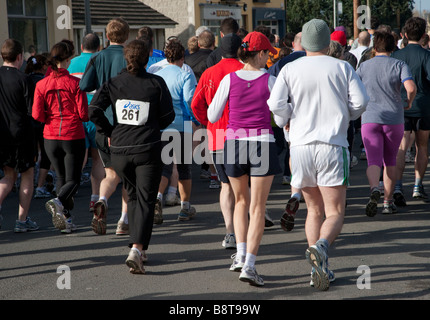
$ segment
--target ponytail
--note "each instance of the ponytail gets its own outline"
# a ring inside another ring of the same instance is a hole
[[[127,62],[127,71],[132,74],[137,75],[139,71],[144,69],[148,62],[149,58],[149,52],[150,48],[148,46],[144,41],[140,40],[132,40],[124,49],[124,56]]]
[[[45,56],[41,55],[37,55],[30,57],[27,61],[25,72],[27,74],[29,74],[37,72],[43,72],[43,67],[47,65],[47,59]]]
[[[58,43],[53,46],[51,50],[51,56],[49,60],[48,61],[49,66],[51,67],[53,71],[58,71],[58,69],[57,64],[62,62],[66,60],[74,55],[74,46],[72,41],[65,39]]]

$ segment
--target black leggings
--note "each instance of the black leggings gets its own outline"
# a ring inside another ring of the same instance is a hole
[[[57,196],[62,203],[65,209],[69,210],[73,209],[73,197],[76,193],[80,184],[82,170],[85,153],[85,139],[73,140],[51,140],[45,139],[45,150],[55,170],[57,180],[56,184],[57,192]]]

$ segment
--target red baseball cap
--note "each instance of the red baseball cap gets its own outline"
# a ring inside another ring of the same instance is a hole
[[[247,34],[245,38],[243,39],[242,43],[242,47],[249,51],[255,51],[268,50],[273,54],[277,54],[277,50],[271,45],[269,40],[265,35],[260,32],[255,31]]]
[[[331,35],[331,40],[339,42],[342,46],[346,46],[347,42],[346,35],[344,32],[339,30],[340,31],[334,31]]]

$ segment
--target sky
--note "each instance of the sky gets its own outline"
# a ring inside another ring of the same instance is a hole
[[[430,0],[415,0],[415,8],[416,10],[420,10],[420,3],[421,5],[421,10],[423,10],[430,11]]]

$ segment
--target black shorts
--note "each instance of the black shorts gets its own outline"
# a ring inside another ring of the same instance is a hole
[[[213,163],[218,175],[219,180],[224,183],[230,183],[229,179],[225,171],[224,160],[224,153],[223,151],[219,151],[221,152],[212,153]]]
[[[5,146],[0,146],[0,164],[2,168],[6,166],[14,169],[17,173],[22,173],[26,171],[30,168],[34,167],[37,159],[37,152],[36,143],[34,139],[29,139],[23,143],[19,145]]]
[[[424,117],[409,117],[405,116],[405,118],[404,131],[408,131],[412,132],[413,131],[415,132],[419,130],[430,130],[430,116]]]
[[[177,131],[175,132],[169,132],[165,133],[164,138],[169,140],[163,140],[163,134],[162,137],[162,155],[161,153],[163,164],[162,175],[168,179],[172,175],[174,164],[176,164],[177,169],[179,177],[179,180],[188,180],[192,178],[192,134]]]
[[[104,168],[111,168],[112,166],[111,156],[110,149],[108,142],[108,137],[103,135],[96,132],[95,138],[95,142]]]
[[[269,176],[278,174],[282,172],[279,162],[279,158],[277,152],[277,147],[275,142],[268,142],[240,140],[226,140],[224,147],[224,165],[227,176],[232,177],[239,177],[245,174],[249,176]]]

